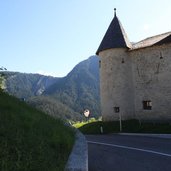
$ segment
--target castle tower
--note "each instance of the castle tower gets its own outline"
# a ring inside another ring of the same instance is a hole
[[[133,118],[134,112],[134,96],[132,78],[132,66],[131,59],[128,52],[129,48],[131,48],[131,44],[128,39],[126,34],[116,14],[116,8],[115,10],[114,17],[96,53],[100,58],[99,64],[100,68],[100,87],[101,99],[102,117],[104,121],[119,120],[120,115],[123,120],[129,119]]]

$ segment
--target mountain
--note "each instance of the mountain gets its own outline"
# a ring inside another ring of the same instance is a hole
[[[19,98],[26,99],[27,102],[36,107],[54,116],[59,117],[63,119],[76,120],[81,120],[83,117],[83,112],[85,109],[89,109],[92,117],[98,117],[101,112],[100,107],[99,84],[99,60],[97,56],[92,56],[86,60],[81,62],[73,68],[73,70],[65,77],[61,78],[57,78],[49,76],[45,76],[37,74],[29,74],[14,72],[4,72],[6,79],[5,86],[8,93],[13,95]]]
[[[100,106],[99,85],[99,60],[97,56],[93,56],[88,59],[79,63],[79,64],[75,66],[73,70],[65,77],[60,80],[59,82],[52,85],[45,90],[43,94],[45,95],[52,96],[52,97],[57,99],[74,110],[82,114],[85,109],[89,109],[91,114],[91,115],[95,117],[100,115]]]
[[[45,76],[38,74],[30,74],[15,72],[4,72],[4,73],[6,77],[6,83],[5,81],[6,86],[6,90],[8,93],[13,95],[19,98],[24,98],[26,99],[33,96],[41,95],[47,88],[53,84],[58,82],[61,79],[49,76]]]

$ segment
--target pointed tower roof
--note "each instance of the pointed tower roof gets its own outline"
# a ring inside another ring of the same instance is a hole
[[[117,16],[116,15],[116,9],[113,10],[115,10],[114,17],[108,28],[108,29],[96,53],[98,55],[101,51],[113,48],[131,48],[132,45],[131,44],[128,39],[126,34]]]

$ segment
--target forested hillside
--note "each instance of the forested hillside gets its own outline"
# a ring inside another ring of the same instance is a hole
[[[81,120],[83,117],[83,112],[85,109],[89,109],[92,117],[97,117],[101,114],[100,107],[99,82],[99,60],[97,56],[92,56],[86,60],[81,62],[73,68],[73,70],[66,76],[62,78],[51,77],[49,76],[45,76],[37,74],[30,74],[14,72],[4,72],[6,80],[5,83],[6,91],[11,94],[21,99],[25,99],[28,103],[39,109],[43,110],[51,115],[64,119],[75,120]]]
[[[58,83],[54,84],[47,89],[43,94],[45,95],[52,96],[52,97],[57,99],[74,110],[82,114],[85,109],[89,109],[93,117],[94,116],[98,116],[100,113],[100,109],[99,82],[99,74],[98,59],[95,55],[89,58],[89,59],[82,62],[75,66],[73,70],[65,77],[61,79]]]
[[[6,75],[6,91],[11,94],[19,98],[24,98],[26,99],[33,96],[41,95],[47,88],[53,84],[58,82],[61,79],[59,78],[52,77],[50,76],[46,76],[38,74],[30,74],[15,72],[7,72],[3,73]]]

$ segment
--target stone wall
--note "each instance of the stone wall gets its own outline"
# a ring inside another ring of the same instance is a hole
[[[169,45],[155,46],[142,49],[135,50],[131,52],[129,52],[129,54],[132,59],[133,65],[132,70],[134,79],[135,106],[135,110],[136,118],[142,120],[171,120],[171,104],[170,106],[171,100],[171,44]],[[147,100],[151,100],[152,104],[152,110],[144,110],[143,108],[143,104],[142,102]]]
[[[155,46],[134,50],[129,50],[122,48],[118,48],[105,50],[99,53],[100,59],[100,86],[101,100],[102,116],[104,121],[119,120],[119,115],[121,115],[123,120],[135,118],[141,120],[171,120],[171,57],[171,43],[166,45]],[[143,105],[143,101],[151,101],[152,106],[151,110],[144,109]],[[119,107],[119,114],[114,109],[114,107]]]
[[[111,49],[100,52],[99,57],[100,55],[100,88],[101,98],[102,116],[104,121],[117,120],[119,120],[119,115],[121,115],[123,120],[124,119],[129,119],[134,117],[134,97],[132,77],[132,64],[131,57],[128,56],[128,52],[126,48],[114,48],[116,49]],[[114,109],[114,107],[119,107],[119,112],[117,113]]]

